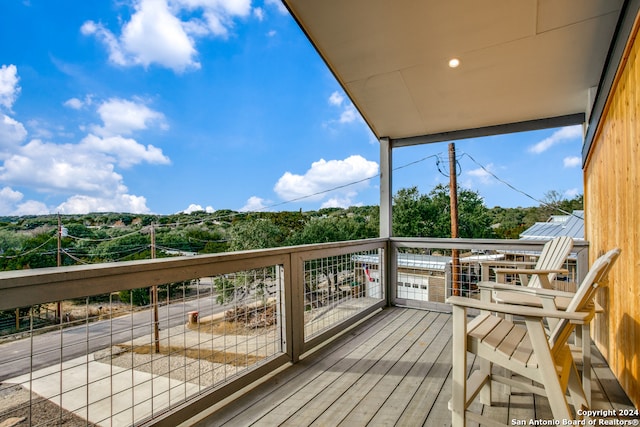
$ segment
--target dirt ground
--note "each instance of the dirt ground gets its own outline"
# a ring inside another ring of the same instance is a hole
[[[213,350],[186,350],[175,347],[161,348],[160,354],[155,354],[151,347],[142,346],[134,348],[123,348],[124,352],[115,357],[110,361],[105,360],[101,362],[126,367],[133,363],[135,369],[172,377],[176,375],[182,375],[186,378],[175,378],[184,381],[195,378],[203,385],[214,385],[263,358],[259,356],[250,356]],[[19,385],[4,383],[0,383],[0,427],[29,426],[91,426],[95,425],[49,401]],[[64,317],[63,322],[82,321],[87,318],[107,319],[128,313],[131,309],[131,305],[114,300],[111,304],[107,303],[76,304],[70,301],[63,301],[61,307]],[[240,322],[218,321],[205,322],[194,325],[188,325],[189,329],[209,334],[241,335],[248,336],[261,333],[255,328],[251,328]],[[58,303],[51,303],[41,307],[50,314],[55,313]],[[198,373],[190,373],[184,368],[195,369]],[[165,358],[169,353],[179,357]]]
[[[31,393],[19,385],[14,385],[2,383],[0,386],[0,427],[29,426],[53,426],[51,425],[72,427],[79,426],[95,426],[91,423],[87,424],[87,421],[83,419],[34,393]],[[29,404],[31,398],[31,408]]]

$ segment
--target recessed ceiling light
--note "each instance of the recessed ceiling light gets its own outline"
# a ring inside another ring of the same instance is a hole
[[[452,58],[449,62],[448,64],[450,68],[455,68],[459,66],[460,64],[460,63],[459,59],[455,58]]]

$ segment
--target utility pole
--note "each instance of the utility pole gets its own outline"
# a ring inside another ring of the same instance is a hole
[[[455,143],[449,143],[449,159],[450,191],[450,203],[451,225],[451,238],[459,238],[458,213],[457,184],[457,173],[456,162]],[[459,269],[460,271],[459,253],[459,249],[452,249],[452,294],[459,297],[460,293]]]
[[[60,267],[62,265],[61,258],[61,244],[62,230],[61,217],[58,211],[57,220],[58,218],[57,239],[57,267]],[[56,315],[57,319],[61,324],[62,320],[61,303],[62,302],[58,301],[56,307]]]
[[[155,352],[159,354],[160,352],[159,327],[158,297],[158,292],[157,285],[154,284],[152,287],[152,298],[154,321],[154,338]],[[156,257],[155,226],[152,222],[150,231],[151,241],[151,258],[155,259]]]

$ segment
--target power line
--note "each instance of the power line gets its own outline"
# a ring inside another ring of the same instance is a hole
[[[319,195],[324,194],[347,187],[367,181],[375,178],[379,178],[381,174],[377,174],[368,177],[345,184],[333,187],[329,189],[320,191],[310,194],[291,199],[275,204],[268,206],[263,207],[260,211],[261,211],[294,202],[313,197]],[[411,166],[424,161],[430,158],[436,157],[439,155],[430,155],[425,157],[394,168],[391,170],[395,171]]]
[[[529,194],[517,188],[508,182],[500,178],[477,161],[468,153],[464,152],[460,157],[467,156],[473,162],[490,175],[495,179],[515,191],[537,202],[542,205],[553,208],[567,215],[573,216],[577,218],[584,219],[572,213],[566,211],[562,209],[557,206],[554,206],[544,201],[537,199]]]
[[[36,251],[41,248],[47,244],[52,240],[56,238],[55,236],[52,236],[38,247],[30,249],[25,252],[16,255],[6,256],[2,255],[0,258],[12,259],[15,258],[27,255]]]

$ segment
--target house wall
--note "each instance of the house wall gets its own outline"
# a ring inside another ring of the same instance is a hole
[[[637,18],[624,55],[618,70],[584,167],[585,201],[585,233],[590,245],[590,262],[614,246],[622,249],[621,255],[609,277],[609,288],[599,292],[598,299],[605,310],[604,314],[598,314],[592,327],[592,337],[624,389],[636,407],[640,407],[640,200],[640,57],[640,44],[637,39],[638,29]]]

